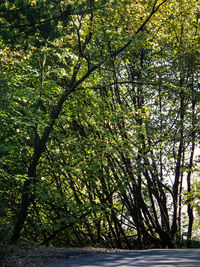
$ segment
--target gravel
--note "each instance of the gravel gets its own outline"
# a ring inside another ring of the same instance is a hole
[[[17,248],[13,249],[10,253],[5,256],[0,258],[0,267],[38,267],[43,266],[48,263],[52,263],[58,261],[56,260],[67,259],[73,257],[78,257],[96,254],[110,252],[108,253],[115,252],[115,250],[104,249],[86,248],[60,248],[50,247],[52,248],[44,247],[38,247],[26,248],[22,247],[24,248]]]

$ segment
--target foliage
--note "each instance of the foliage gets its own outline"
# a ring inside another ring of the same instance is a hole
[[[192,177],[197,175],[199,161],[196,156],[198,152],[199,128],[199,31],[199,4],[195,1],[133,1],[52,1],[30,1],[3,1],[0,6],[1,23],[0,108],[0,161],[1,239],[15,241],[21,237],[43,244],[53,244],[59,246],[84,246],[88,245],[127,248],[170,247],[182,245],[181,241],[186,226],[188,246],[191,244],[193,220],[192,191]],[[188,222],[183,221],[184,207],[186,207]],[[184,193],[189,198],[185,202]]]

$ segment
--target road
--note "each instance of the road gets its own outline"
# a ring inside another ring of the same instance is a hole
[[[200,249],[174,249],[170,250],[158,249],[153,250],[137,251],[118,251],[114,253],[107,253],[91,255],[82,257],[77,257],[71,258],[53,263],[45,265],[45,267],[77,267],[81,266],[88,267],[128,267],[132,266],[139,267],[143,266],[144,267],[171,267],[175,266],[186,267],[191,267],[196,266],[200,267]]]

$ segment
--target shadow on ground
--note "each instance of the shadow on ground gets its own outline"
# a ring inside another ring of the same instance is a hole
[[[114,253],[99,254],[88,256],[59,261],[53,264],[45,265],[47,267],[76,267],[80,266],[95,267],[101,266],[108,267],[118,267],[141,266],[160,267],[169,266],[167,267],[176,266],[186,267],[200,266],[200,249],[176,249],[170,250],[154,249],[156,250],[136,251],[118,251]]]

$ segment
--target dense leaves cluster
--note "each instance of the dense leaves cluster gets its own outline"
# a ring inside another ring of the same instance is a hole
[[[0,197],[1,207],[0,238],[15,241],[21,237],[44,244],[72,246],[83,246],[88,245],[127,248],[170,247],[183,245],[186,231],[188,247],[192,237],[194,197],[199,198],[192,191],[192,181],[198,175],[199,111],[199,4],[195,1],[119,1],[51,1],[26,1],[3,1],[0,6],[1,40],[0,83],[0,165]]]
[[[1,29],[0,33],[4,40],[14,45],[17,41],[27,46],[27,37],[29,42],[31,40],[38,46],[43,45],[46,39],[54,39],[61,35],[61,25],[67,25],[72,10],[72,6],[69,2],[67,5],[62,1],[42,1],[26,1],[22,0],[18,1],[9,1],[5,0],[1,2],[0,9],[1,18],[0,23]]]

